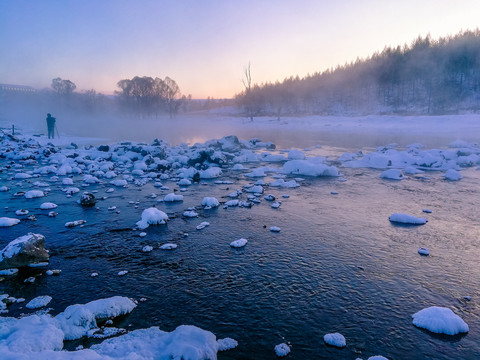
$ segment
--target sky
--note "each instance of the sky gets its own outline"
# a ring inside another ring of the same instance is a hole
[[[245,67],[250,64],[253,83],[281,81],[290,76],[304,76],[353,61],[358,57],[365,58],[387,46],[410,44],[415,38],[429,34],[434,38],[456,34],[462,30],[480,28],[480,0],[290,0],[95,0],[0,0],[0,83],[32,86],[40,89],[49,87],[52,79],[57,77],[74,81],[78,91],[93,89],[104,94],[111,94],[118,89],[117,81],[137,76],[170,77],[177,82],[183,94],[190,94],[195,98],[229,98],[243,90],[242,78]]]

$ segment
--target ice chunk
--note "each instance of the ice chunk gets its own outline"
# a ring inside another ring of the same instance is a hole
[[[417,217],[402,213],[394,213],[388,218],[391,222],[408,224],[421,225],[422,225],[428,222],[427,218]]]
[[[114,180],[110,181],[110,185],[111,184],[118,187],[123,187],[127,185],[127,181],[124,179],[116,179],[118,180]]]
[[[27,308],[31,309],[35,309],[43,307],[49,304],[52,299],[52,297],[51,297],[47,295],[43,296],[39,296],[33,299],[28,303],[26,305]]]
[[[142,230],[148,228],[150,224],[151,225],[161,224],[165,224],[168,219],[168,215],[162,211],[154,207],[153,207],[145,209],[142,213],[142,219],[135,224]]]
[[[148,245],[146,247],[145,245],[142,249],[142,252],[149,252],[153,250],[153,247]]]
[[[453,311],[448,308],[432,306],[424,309],[412,315],[414,325],[418,327],[423,328],[435,333],[441,333],[449,335],[455,335],[461,333],[467,333],[469,329],[468,325],[457,315]]]
[[[271,228],[270,226],[270,231],[273,232],[280,232],[281,230],[280,228],[276,226],[272,226]]]
[[[188,210],[183,213],[183,216],[189,218],[198,217],[199,214],[196,211],[192,210]]]
[[[345,338],[342,334],[338,333],[332,333],[324,335],[324,342],[332,346],[339,347],[344,347],[346,346],[346,342]]]

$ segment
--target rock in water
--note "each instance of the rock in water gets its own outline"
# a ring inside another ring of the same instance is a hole
[[[95,196],[91,193],[87,192],[84,192],[81,197],[80,202],[81,206],[87,207],[91,207],[95,206],[96,202]]]
[[[34,263],[44,262],[49,260],[49,255],[44,246],[45,244],[45,237],[40,234],[29,233],[10,242],[0,253],[0,270],[14,268],[25,267]]]

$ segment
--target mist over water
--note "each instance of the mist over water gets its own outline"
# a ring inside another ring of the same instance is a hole
[[[157,138],[167,141],[170,145],[203,143],[208,140],[234,134],[241,139],[259,138],[263,141],[270,141],[276,144],[278,148],[310,148],[319,145],[326,145],[346,149],[367,149],[394,143],[403,146],[419,142],[429,148],[446,147],[452,142],[458,140],[477,142],[480,131],[480,116],[475,114],[467,115],[421,116],[404,117],[400,116],[331,117],[310,116],[304,117],[275,119],[271,118],[256,118],[252,121],[240,116],[233,116],[203,113],[195,115],[181,114],[174,118],[166,116],[138,118],[127,116],[90,116],[71,113],[52,113],[57,119],[57,128],[61,137],[66,135],[76,137],[101,138],[100,142],[106,143],[132,141],[149,143]],[[46,114],[37,113],[20,118],[3,117],[0,123],[1,127],[11,127],[11,122],[22,129],[46,136]]]

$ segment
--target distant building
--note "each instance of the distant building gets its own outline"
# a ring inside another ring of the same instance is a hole
[[[0,84],[0,92],[15,93],[34,93],[38,91],[34,88],[30,86],[19,85],[7,84]]]

